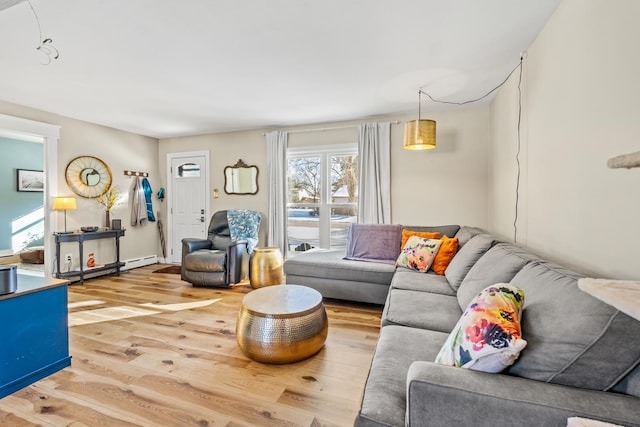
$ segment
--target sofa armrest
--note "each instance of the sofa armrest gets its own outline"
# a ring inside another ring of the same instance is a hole
[[[578,388],[542,382],[500,374],[492,374],[419,361],[411,364],[407,376],[407,403],[406,426],[440,426],[463,425],[485,426],[508,425],[531,426],[567,426],[567,417],[578,416],[626,426],[640,426],[640,399],[633,396]]]

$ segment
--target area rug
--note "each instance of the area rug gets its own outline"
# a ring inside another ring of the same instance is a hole
[[[181,274],[181,266],[179,265],[173,265],[166,267],[153,271],[153,273],[177,274]]]

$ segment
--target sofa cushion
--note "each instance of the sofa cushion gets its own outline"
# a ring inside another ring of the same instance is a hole
[[[409,368],[414,361],[423,360],[433,360],[438,350],[446,340],[448,334],[439,332],[396,326],[388,326],[381,330],[365,389],[362,405],[354,425],[359,427],[370,426],[404,426],[406,403],[406,381]]]
[[[527,349],[523,351],[519,359],[509,370],[511,374],[527,378],[578,387],[599,390],[607,390],[616,384],[635,367],[640,359],[640,340],[629,338],[640,336],[640,323],[610,306],[583,292],[577,286],[578,274],[549,262],[533,262],[524,266],[511,282],[524,290],[527,300],[522,319],[522,328],[528,343]]]
[[[391,284],[391,288],[427,292],[451,296],[455,296],[456,294],[454,290],[450,287],[448,282],[444,276],[437,275],[432,272],[422,274],[403,267],[398,267],[393,277]]]
[[[33,247],[28,247],[23,250],[18,254],[20,258],[23,263],[38,264],[44,264],[44,247],[40,246],[35,246]]]
[[[453,368],[432,362],[418,361],[412,364],[407,374],[407,413],[404,425],[414,427],[447,427],[456,426],[491,427],[513,426],[522,427],[561,427],[568,426],[567,418],[577,416],[590,419],[581,427],[605,427],[600,421],[607,421],[607,427],[612,427],[612,423],[629,427],[640,427],[640,405],[638,399],[614,394],[568,387],[504,375],[498,375]]]
[[[610,390],[618,393],[622,393],[635,396],[640,398],[640,362],[634,369]]]
[[[471,301],[440,351],[435,361],[442,364],[497,374],[513,363],[527,343],[522,337],[520,322],[522,310],[525,299],[522,290],[513,285],[503,283],[490,286],[481,291],[478,296]]]
[[[541,261],[538,257],[515,245],[508,243],[498,243],[481,256],[478,260],[471,268],[459,287],[457,294],[459,303],[461,308],[466,307],[473,298],[483,289],[493,284],[510,282],[513,277],[521,270],[523,266],[529,262],[536,260]]]
[[[486,231],[480,228],[466,226],[462,226],[459,230],[455,235],[455,237],[458,237],[460,247],[464,246],[471,238],[479,234],[486,234]],[[449,236],[452,237],[454,236]]]
[[[297,255],[288,259],[284,264],[284,273],[299,276],[320,277],[318,278],[372,283],[376,283],[386,285],[390,284],[395,270],[395,266],[386,263],[364,262],[343,259],[344,251],[340,250],[312,250]]]
[[[445,235],[449,237],[453,237],[457,234],[461,227],[458,225],[443,225],[441,226],[403,226],[403,230],[409,230],[421,232],[436,232],[440,234],[441,237]]]
[[[390,289],[382,316],[382,327],[393,324],[449,333],[453,329],[462,313],[455,297],[427,292],[397,289]]]
[[[442,243],[442,240],[437,239],[433,239],[415,236],[411,236],[398,257],[396,262],[396,266],[402,266],[422,273],[426,273],[429,270]]]
[[[401,250],[401,234],[402,226],[398,224],[361,224],[353,223],[350,228],[347,241],[347,247],[345,259],[363,261],[367,261],[380,262],[394,264]]]
[[[445,275],[451,286],[457,291],[461,283],[471,268],[478,260],[486,252],[496,243],[496,239],[489,234],[484,233],[473,236],[464,246],[462,246],[445,271]]]

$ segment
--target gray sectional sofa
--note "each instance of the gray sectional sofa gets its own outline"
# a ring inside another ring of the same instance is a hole
[[[486,426],[565,426],[569,417],[582,417],[627,426],[640,426],[640,322],[583,292],[577,286],[580,274],[543,259],[514,244],[503,242],[480,229],[469,227],[421,227],[459,238],[460,248],[442,276],[431,273],[420,273],[383,263],[344,260],[341,251],[313,251],[288,259],[284,266],[287,282],[314,287],[326,297],[373,303],[384,304],[380,334],[364,393],[361,408],[355,422],[355,426],[446,426],[463,425]],[[483,288],[497,283],[512,283],[525,291],[525,303],[522,318],[522,336],[528,343],[516,363],[499,375],[440,365],[433,361],[467,305]]]

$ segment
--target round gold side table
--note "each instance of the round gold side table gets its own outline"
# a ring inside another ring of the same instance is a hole
[[[259,362],[274,364],[282,364],[296,362],[307,358],[318,352],[323,346],[328,333],[328,321],[321,294],[312,288],[296,285],[278,285],[257,289],[244,296],[236,325],[236,334],[238,345],[245,355]]]
[[[257,289],[265,286],[280,285],[283,281],[283,257],[279,248],[275,247],[263,247],[259,248],[255,248],[250,260],[250,284],[252,288]]]

